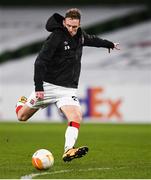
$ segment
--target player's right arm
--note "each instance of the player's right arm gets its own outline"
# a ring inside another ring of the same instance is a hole
[[[47,71],[47,67],[51,65],[52,59],[53,56],[56,49],[57,48],[60,41],[58,34],[54,33],[52,33],[47,39],[44,43],[36,60],[34,64],[34,78],[35,88],[36,96],[38,99],[42,99],[44,94],[43,91],[44,91],[43,86],[43,81],[45,74]]]

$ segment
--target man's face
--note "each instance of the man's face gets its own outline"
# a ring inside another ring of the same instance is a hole
[[[80,26],[80,20],[79,19],[65,18],[64,22],[63,20],[63,25],[66,27],[70,34],[72,36],[76,35],[77,31]]]

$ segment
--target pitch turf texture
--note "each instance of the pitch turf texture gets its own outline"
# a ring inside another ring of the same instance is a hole
[[[86,145],[89,147],[89,153],[84,157],[80,159],[76,159],[69,163],[65,163],[62,161],[62,157],[64,142],[64,133],[66,128],[66,124],[36,123],[0,123],[0,179],[10,178],[19,179],[31,174],[36,176],[31,176],[32,178],[45,179],[66,179],[87,178],[97,179],[95,178],[104,179],[119,179],[127,178],[134,179],[136,178],[145,179],[151,178],[151,125],[138,125],[104,124],[82,124],[79,134],[79,138],[77,142],[77,146]],[[49,150],[53,153],[55,160],[54,166],[50,169],[46,171],[35,170],[31,163],[31,156],[37,149],[45,148]]]

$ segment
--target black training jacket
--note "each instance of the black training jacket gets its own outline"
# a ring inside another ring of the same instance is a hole
[[[43,91],[43,81],[51,83],[56,85],[73,88],[77,88],[78,86],[79,77],[81,69],[81,59],[83,46],[101,47],[110,48],[114,48],[114,44],[108,40],[104,40],[99,38],[94,35],[89,35],[84,32],[81,28],[79,28],[76,35],[72,37],[69,33],[67,29],[63,25],[63,21],[64,17],[56,13],[48,19],[46,26],[47,31],[52,32],[46,40],[43,45],[35,62],[34,67],[34,73],[35,91]]]

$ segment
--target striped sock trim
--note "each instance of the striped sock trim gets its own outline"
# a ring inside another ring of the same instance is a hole
[[[24,106],[20,105],[16,107],[16,114],[18,114],[18,111]]]
[[[72,121],[68,123],[68,126],[70,126],[74,127],[78,129],[80,128],[80,124],[76,122]]]

